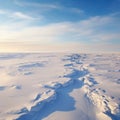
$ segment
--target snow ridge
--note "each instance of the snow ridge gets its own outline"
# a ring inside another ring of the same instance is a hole
[[[2,79],[4,79],[0,81],[0,92],[1,102],[5,103],[4,100],[8,102],[8,106],[6,104],[0,104],[0,120],[49,120],[53,120],[53,116],[58,112],[58,114],[65,113],[67,114],[69,112],[71,114],[71,118],[63,119],[66,120],[78,120],[78,118],[82,120],[103,120],[101,119],[110,120],[120,120],[120,109],[119,86],[119,73],[120,71],[118,66],[120,65],[119,60],[119,55],[106,55],[84,54],[69,54],[71,55],[63,54],[58,55],[56,54],[0,54],[0,74]]]
[[[81,86],[82,88],[83,82],[79,80],[79,79],[84,76],[89,72],[83,68],[82,67],[82,63],[79,62],[80,58],[80,56],[76,54],[74,54],[70,56],[67,56],[67,59],[63,59],[68,62],[68,59],[71,63],[70,65],[66,64],[64,65],[66,70],[72,69],[71,73],[67,74],[62,77],[70,79],[68,81],[64,81],[64,83],[57,82],[53,82],[49,84],[44,85],[44,87],[48,89],[48,91],[41,95],[39,93],[33,101],[34,102],[35,102],[37,103],[33,106],[31,108],[28,112],[21,116],[17,119],[15,120],[40,120],[44,118],[42,115],[43,114],[42,112],[45,106],[49,104],[51,104],[51,102],[54,102],[61,93],[60,91],[64,92],[64,89],[69,88],[69,87],[75,85],[73,84],[77,84],[80,88]],[[75,66],[78,64],[81,64],[80,67],[81,65],[80,69],[82,70],[75,69]],[[35,112],[35,111],[38,113],[37,115]]]
[[[90,73],[86,75],[81,79],[84,83],[83,89],[84,89],[86,95],[85,95],[96,108],[97,110],[96,109],[97,113],[95,114],[101,114],[102,118],[101,116],[102,120],[104,115],[106,116],[106,115],[108,116],[104,118],[110,120],[119,120],[120,118],[120,104],[115,102],[116,101],[112,98],[114,97],[111,97],[105,94],[107,92],[103,89],[95,87],[98,85],[96,84],[99,84],[91,74],[89,70],[89,66],[92,66],[92,70],[94,66],[92,63],[92,65],[90,64],[91,65],[87,64],[87,66],[85,63],[85,67],[88,71]],[[94,69],[95,71],[95,68]]]

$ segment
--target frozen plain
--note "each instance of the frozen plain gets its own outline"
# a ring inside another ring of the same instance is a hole
[[[48,53],[34,53],[2,54],[1,52],[0,57],[0,120],[120,120],[120,54],[66,54],[60,53],[56,54]]]

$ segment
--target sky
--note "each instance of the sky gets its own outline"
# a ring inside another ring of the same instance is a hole
[[[98,52],[120,52],[120,0],[0,0],[0,52]]]

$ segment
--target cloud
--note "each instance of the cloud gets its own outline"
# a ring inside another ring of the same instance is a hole
[[[30,2],[28,2],[16,0],[14,1],[16,5],[23,6],[25,6],[35,8],[39,8],[40,9],[41,8],[43,10],[58,9],[62,8],[60,6],[56,4],[44,3]]]
[[[19,20],[17,19],[24,20],[40,20],[44,17],[39,15],[39,17],[34,17],[33,15],[31,16],[26,13],[20,11],[16,11],[4,10],[0,9],[0,15],[3,15],[9,18],[9,19],[13,19],[16,20],[14,19]]]
[[[15,18],[20,19],[30,20],[34,20],[34,18],[21,12],[14,12],[11,16]]]
[[[82,38],[85,40],[87,40],[93,42],[110,42],[111,40],[113,41],[115,39],[119,39],[119,35],[120,29],[119,29],[120,27],[119,22],[119,18],[116,17],[118,16],[109,15],[107,16],[98,16],[90,17],[89,19],[85,20],[83,20],[77,23],[77,25],[75,29],[78,31],[76,31],[77,33],[77,37]]]
[[[117,26],[118,28],[115,28],[117,27],[113,24],[116,24],[117,20],[114,18],[110,16],[106,16],[100,17],[101,16],[96,16],[91,18],[90,18],[86,20],[82,20],[78,22],[74,23],[75,22],[67,22],[55,23],[43,26],[34,26],[24,27],[24,29],[21,28],[18,32],[17,30],[15,35],[14,32],[16,32],[11,30],[10,34],[12,31],[13,33],[13,38],[11,39],[14,39],[18,37],[19,39],[25,41],[23,40],[30,41],[28,40],[40,41],[44,40],[44,42],[47,41],[55,41],[53,40],[59,41],[60,39],[64,41],[68,41],[68,42],[73,40],[76,41],[80,42],[82,41],[86,42],[91,41],[91,42],[104,41],[115,39],[119,39],[119,30],[116,31],[116,29],[120,29],[119,28],[119,26]],[[17,17],[19,16],[20,17],[24,18],[29,19],[29,17],[24,15],[20,13],[16,13]],[[112,29],[114,30],[109,30],[110,27],[114,28]],[[66,39],[63,38],[65,37]],[[7,29],[6,31],[8,31]],[[6,35],[5,37],[7,37]]]
[[[28,2],[17,0],[15,0],[15,4],[19,6],[24,7],[22,6],[33,8],[33,10],[37,9],[41,11],[39,12],[46,12],[47,10],[47,12],[51,10],[55,10],[64,11],[62,12],[67,11],[68,12],[77,14],[81,14],[81,15],[85,13],[83,10],[76,8],[68,7],[61,5],[57,3],[42,3],[32,2]]]
[[[97,50],[97,48],[103,50],[111,49],[113,50],[117,44],[114,44],[114,40],[116,40],[118,41],[120,37],[119,33],[120,31],[119,21],[117,17],[118,16],[109,15],[107,16],[97,16],[91,17],[88,19],[83,20],[76,22],[67,22],[54,23],[46,25],[40,26],[26,26],[23,24],[24,25],[20,27],[19,22],[17,23],[12,24],[8,26],[9,25],[0,26],[0,41],[3,42],[3,41],[10,42],[10,41],[13,42],[18,41],[19,44],[20,40],[22,42],[34,44],[38,44],[41,46],[47,46],[47,44],[50,48],[53,46],[60,46],[55,44],[58,44],[63,45],[65,48],[64,43],[69,49],[68,45],[72,46],[72,44],[75,44],[74,47],[76,50],[75,46],[79,48],[82,47],[80,48],[89,47],[85,49],[89,49],[86,51],[92,50],[92,47]],[[103,47],[106,47],[106,48],[102,48],[102,46],[103,44]],[[107,47],[109,45],[112,47]],[[61,48],[63,47],[59,47],[57,48]],[[49,46],[50,44],[51,46],[51,47]],[[113,45],[114,47],[111,46]],[[78,47],[77,45],[78,43]]]
[[[9,25],[9,27],[6,26],[8,25],[5,25],[1,27],[2,31],[1,32],[2,36],[0,36],[0,40],[7,41],[11,40],[14,41],[30,41],[42,43],[51,43],[59,41],[60,38],[65,35],[70,33],[71,31],[72,33],[71,24],[72,23],[66,22],[64,23],[56,23],[43,26],[37,26],[37,27],[35,26],[23,27],[24,25],[20,28],[20,23],[13,24]],[[18,28],[20,29],[17,29],[17,27],[18,25],[19,26]]]

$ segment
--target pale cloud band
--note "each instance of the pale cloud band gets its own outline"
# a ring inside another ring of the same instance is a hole
[[[7,25],[0,25],[1,31],[0,41],[6,41],[12,40],[12,42],[21,41],[32,41],[41,43],[58,42],[69,42],[73,41],[82,42],[86,42],[86,40],[90,42],[99,42],[103,41],[104,42],[109,41],[120,38],[119,31],[119,30],[114,32],[112,29],[109,30],[108,28],[113,28],[115,27],[119,29],[120,25],[118,23],[119,19],[115,16],[114,17],[110,15],[108,16],[98,16],[92,17],[88,19],[79,21],[74,23],[72,22],[64,22],[54,23],[46,25],[40,26],[26,26],[26,22],[15,22],[11,24]],[[28,19],[30,18],[27,16],[25,16],[20,13],[16,13],[17,16],[22,17]]]

